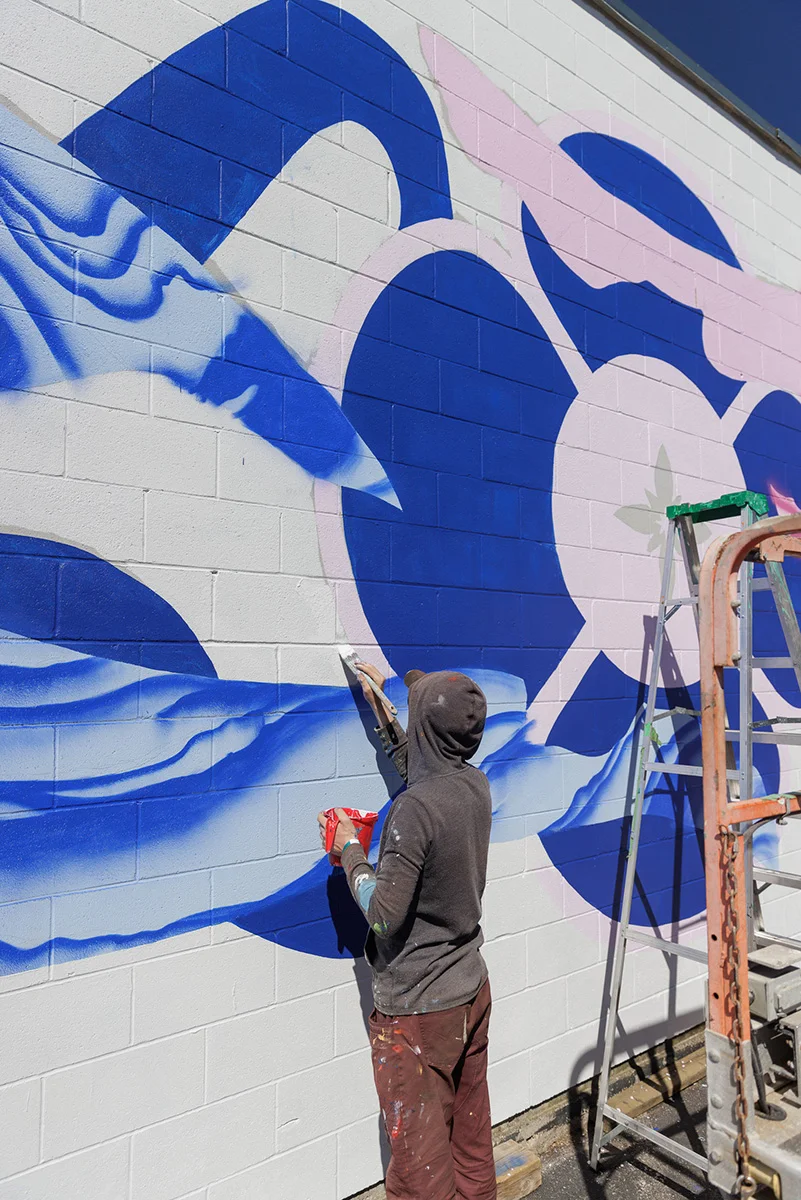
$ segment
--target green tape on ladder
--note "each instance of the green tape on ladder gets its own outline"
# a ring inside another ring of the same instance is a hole
[[[756,516],[760,517],[768,515],[768,500],[765,494],[748,490],[726,494],[712,501],[693,504],[681,504],[669,506],[667,510],[667,516],[671,521],[682,516],[689,516],[694,523],[722,519],[739,515],[745,507],[750,507]]]

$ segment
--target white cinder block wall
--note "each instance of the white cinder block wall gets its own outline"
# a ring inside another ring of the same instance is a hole
[[[483,682],[492,714],[483,750],[497,805],[484,917],[494,997],[491,1080],[494,1119],[518,1113],[593,1073],[623,821],[626,767],[668,504],[749,486],[769,493],[774,510],[793,511],[799,445],[801,237],[798,174],[574,0],[266,0],[5,0],[0,48],[0,741],[2,792],[0,839],[0,1200],[341,1200],[382,1177],[382,1149],[365,1032],[368,991],[356,912],[320,857],[314,815],[334,803],[381,809],[399,786],[372,743],[335,651],[344,640],[401,676],[410,666],[467,668]],[[655,922],[703,940],[695,798],[663,794],[649,800],[644,871]],[[704,987],[692,964],[632,952],[624,991],[628,1054],[700,1019]],[[691,696],[698,680],[691,627],[673,634],[671,678]],[[757,763],[763,783],[792,785],[796,766],[770,752]],[[790,713],[794,698],[778,678],[760,680],[764,707]],[[801,853],[789,830],[760,850],[791,865]],[[796,929],[798,899],[773,902],[773,924]]]

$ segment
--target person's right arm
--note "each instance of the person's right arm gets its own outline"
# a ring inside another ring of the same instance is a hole
[[[360,677],[367,674],[383,692],[387,680],[375,666],[367,662],[359,661],[357,667],[364,696],[377,719],[376,732],[383,748],[405,783],[408,779],[407,764],[407,738],[405,730],[395,716],[391,713],[365,680]]]

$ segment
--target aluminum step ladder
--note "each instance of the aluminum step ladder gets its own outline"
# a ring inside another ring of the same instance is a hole
[[[674,942],[630,924],[644,804],[648,783],[654,772],[670,776],[702,776],[702,765],[660,762],[656,755],[660,742],[657,732],[658,723],[678,717],[700,718],[701,712],[686,708],[656,709],[667,623],[683,606],[692,606],[698,629],[700,560],[695,525],[739,517],[743,534],[768,513],[767,497],[760,493],[745,491],[725,495],[708,503],[675,505],[667,509],[668,529],[645,709],[640,734],[620,916],[615,928],[612,973],[606,1005],[602,1064],[590,1157],[592,1168],[598,1168],[601,1149],[622,1132],[642,1137],[692,1167],[708,1172],[709,1160],[609,1104],[609,1080],[614,1054],[627,946],[631,942],[654,947],[668,955],[683,957],[709,966],[709,952]],[[786,742],[801,744],[801,722],[792,730],[793,719],[753,722],[753,669],[793,668],[801,687],[801,639],[781,561],[765,563],[766,576],[754,579],[753,568],[758,556],[753,553],[739,568],[739,586],[734,603],[738,618],[738,647],[732,658],[738,670],[740,721],[738,730],[725,728],[725,775],[728,800],[753,797],[753,744]],[[801,959],[801,942],[764,932],[758,901],[754,903],[755,883],[801,886],[801,877],[752,868],[752,836],[743,838],[747,941],[748,951],[758,955],[765,946],[783,946],[791,959],[787,944],[795,946]],[[782,658],[753,656],[753,592],[770,589],[790,653]],[[687,579],[687,595],[673,596],[672,587],[677,538]],[[605,1131],[604,1120],[612,1122],[612,1129]]]

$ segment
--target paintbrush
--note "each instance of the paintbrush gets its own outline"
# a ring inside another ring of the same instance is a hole
[[[397,716],[397,708],[366,672],[360,670],[358,666],[359,659],[353,648],[346,644],[342,644],[337,647],[341,659],[348,669],[362,680],[366,682],[373,692],[383,703],[393,716]]]

